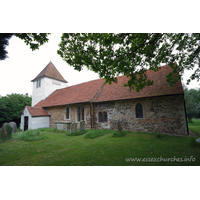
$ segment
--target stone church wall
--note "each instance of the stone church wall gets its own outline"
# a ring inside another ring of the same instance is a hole
[[[50,127],[54,127],[55,126],[54,122],[57,121],[71,121],[76,122],[78,126],[77,126],[79,129],[78,115],[78,111],[77,111],[79,106],[82,107],[84,106],[84,114],[85,128],[90,128],[90,108],[89,104],[78,104],[74,105],[62,106],[49,107],[48,110],[49,111],[51,115],[50,120]],[[69,119],[66,119],[66,107],[69,107]]]
[[[117,101],[102,103],[95,103],[95,123],[94,127],[98,129],[102,128],[113,129],[118,129],[116,124],[118,120],[120,120],[123,130],[127,130],[143,132],[152,132],[159,131],[160,133],[169,134],[187,135],[187,129],[185,117],[184,103],[183,99],[183,95],[172,95],[174,96],[169,96],[146,98],[138,99],[122,101]],[[143,107],[143,119],[138,118],[137,120],[135,113],[135,107],[139,102]],[[103,111],[107,112],[108,117],[108,121],[103,123],[99,121],[98,117],[98,113]]]
[[[91,105],[87,104],[79,104],[69,105],[69,119],[66,119],[66,106],[49,107],[48,109],[51,115],[50,120],[50,126],[53,127],[54,125],[54,121],[73,121],[77,123],[79,129],[78,115],[77,111],[79,106],[84,106],[85,128],[91,128],[91,122],[90,113],[93,115],[94,114],[92,122],[93,128],[100,129],[112,129],[116,130],[117,126],[116,124],[118,120],[120,121],[122,126],[123,130],[128,130],[138,132],[153,132],[157,131],[161,133],[168,134],[187,135],[187,130],[185,113],[184,106],[183,95],[175,95],[171,96],[167,96],[147,98],[137,99],[131,100],[117,101],[101,103],[95,103],[91,112]],[[143,108],[143,118],[136,118],[135,109],[137,102],[141,104]],[[107,112],[107,122],[99,122],[99,112]]]

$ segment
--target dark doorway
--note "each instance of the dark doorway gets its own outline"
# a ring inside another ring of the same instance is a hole
[[[25,116],[24,119],[24,131],[28,130],[28,116]]]

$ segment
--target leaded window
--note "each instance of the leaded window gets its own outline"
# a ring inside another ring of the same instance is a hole
[[[84,107],[78,107],[78,121],[84,120]]]
[[[66,119],[69,119],[69,107],[67,107],[66,110]]]
[[[107,112],[99,112],[99,122],[107,122]]]
[[[102,112],[99,112],[99,122],[103,122],[103,116]]]
[[[105,122],[107,122],[107,112],[103,112],[104,123]]]
[[[136,106],[135,111],[136,109],[136,118],[143,118],[143,108],[141,104],[139,102]]]

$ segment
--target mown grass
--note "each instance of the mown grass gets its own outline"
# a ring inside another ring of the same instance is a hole
[[[200,136],[200,120],[198,119],[192,119],[192,122],[194,123],[188,123],[188,127],[191,131],[195,133],[199,136]]]
[[[38,129],[39,130],[28,130],[24,132],[20,131],[22,132],[18,132],[12,135],[12,139],[15,140],[31,141],[35,141],[40,140],[47,138],[48,137],[41,133],[42,131]]]
[[[118,131],[106,130],[86,130],[79,135],[69,136],[69,131],[62,131],[51,128],[49,129],[39,129],[40,135],[45,137],[43,139],[32,141],[26,141],[13,139],[0,144],[0,165],[3,166],[51,166],[125,166],[133,165],[138,166],[179,166],[200,165],[200,149],[197,145],[192,145],[191,137],[163,135],[157,136],[157,133],[127,132],[123,133],[123,137],[120,136],[116,137]],[[130,158],[169,158],[190,159],[192,155],[192,160],[183,162],[177,161],[162,161],[158,162],[130,161]],[[104,133],[94,138],[93,135],[97,135],[98,132]],[[87,133],[90,137],[86,138]]]

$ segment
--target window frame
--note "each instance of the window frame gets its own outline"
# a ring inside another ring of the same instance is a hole
[[[135,105],[134,110],[134,115],[135,119],[145,119],[146,118],[145,115],[145,110],[144,106],[141,102],[137,102]],[[136,108],[139,103],[142,107],[142,117],[137,117],[137,115]]]
[[[41,86],[41,79],[38,79],[36,82],[36,88],[40,88]]]
[[[66,107],[66,119],[70,119],[69,114],[69,107]]]
[[[70,109],[71,111],[70,106],[66,106],[64,112],[64,120],[70,120],[70,111]],[[68,112],[69,116],[69,118],[67,118],[67,112]],[[67,111],[67,110],[68,110],[68,111]]]
[[[79,122],[83,120],[84,122],[85,118],[85,107],[83,106],[78,106],[77,111],[77,121]]]
[[[107,123],[108,121],[108,112],[106,111],[99,111],[98,114],[98,122],[101,123]],[[102,115],[102,121],[100,121],[100,112]],[[104,116],[105,118],[104,113],[106,113],[106,122],[104,118]]]

